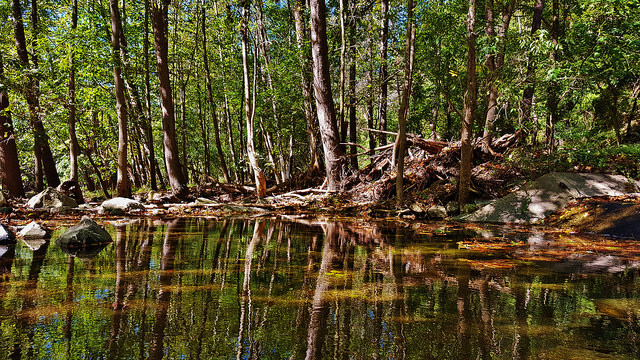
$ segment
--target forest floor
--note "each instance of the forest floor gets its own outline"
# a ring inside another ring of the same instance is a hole
[[[133,196],[144,204],[145,210],[130,211],[129,215],[162,217],[191,216],[219,217],[244,215],[254,217],[280,215],[291,217],[312,217],[320,215],[335,217],[356,217],[369,220],[394,218],[403,220],[452,219],[458,214],[456,179],[459,171],[459,144],[427,140],[409,134],[404,176],[405,202],[399,206],[395,197],[396,174],[392,162],[392,148],[388,147],[372,156],[368,165],[348,176],[342,183],[342,191],[330,192],[322,188],[323,176],[299,178],[295,183],[281,184],[273,187],[266,198],[258,199],[249,187],[213,182],[193,187],[187,201],[180,201],[167,192],[141,192]],[[492,153],[483,152],[478,145],[474,147],[474,166],[472,170],[472,205],[464,210],[469,212],[522,188],[539,176],[552,170],[588,173],[615,173],[620,166],[593,167],[582,164],[566,164],[561,167],[557,161],[551,166],[547,163],[535,163],[535,159],[544,157],[542,152],[515,146],[520,139],[519,134],[511,134],[495,140]],[[554,227],[576,231],[602,233],[629,238],[640,238],[640,198],[636,196],[579,199],[570,204],[565,210],[552,215],[544,223]],[[34,219],[71,221],[83,215],[99,212],[100,198],[91,198],[88,205],[68,211],[58,212],[29,209],[24,202],[14,201],[12,212],[0,216],[13,222]],[[528,161],[513,161],[514,151],[529,153]],[[116,218],[122,215],[99,214],[106,218]],[[638,166],[632,158],[630,166]],[[618,164],[628,159],[616,159]]]

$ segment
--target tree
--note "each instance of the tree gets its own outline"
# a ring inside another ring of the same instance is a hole
[[[9,197],[24,197],[25,194],[21,178],[21,173],[16,144],[15,136],[13,130],[13,124],[11,119],[11,115],[8,109],[9,105],[9,96],[4,90],[0,90],[0,168],[2,189],[8,191]],[[2,62],[0,60],[0,79],[3,78]]]
[[[522,99],[520,106],[520,116],[522,125],[525,126],[531,121],[531,114],[533,105],[535,90],[535,73],[536,65],[532,58],[532,54],[529,54],[529,56]],[[532,22],[531,33],[534,36],[541,27],[544,3],[543,0],[535,0]],[[531,141],[535,144],[537,141],[537,125],[535,123]]]
[[[313,70],[314,91],[321,136],[323,145],[326,172],[327,186],[328,190],[337,190],[342,179],[344,147],[340,144],[337,127],[335,107],[333,99],[329,69],[328,50],[326,28],[326,9],[324,0],[310,0],[310,24]]]
[[[68,83],[69,93],[69,116],[68,120],[69,138],[70,144],[69,148],[70,154],[70,177],[74,182],[78,183],[78,158],[80,150],[76,133],[76,100],[75,61],[75,56],[73,48],[70,48],[69,53],[70,60],[69,79]],[[78,7],[77,0],[72,0],[72,23],[71,30],[74,40],[77,27],[78,17]],[[69,46],[73,47],[73,43]]]
[[[113,71],[116,99],[116,109],[118,117],[118,141],[117,164],[117,177],[116,192],[119,197],[131,197],[131,187],[128,175],[128,162],[127,153],[128,141],[127,124],[128,120],[125,96],[125,85],[121,75],[122,71],[122,59],[121,54],[120,41],[122,30],[122,24],[117,0],[109,0],[111,17]]]
[[[179,159],[179,155],[176,137],[175,122],[175,112],[169,75],[168,56],[168,10],[169,0],[152,0],[152,13],[155,51],[156,51],[157,68],[160,91],[160,100],[162,116],[163,141],[165,160],[167,170],[167,174],[172,192],[179,197],[185,195],[187,189]]]
[[[388,12],[388,7],[389,5],[388,0],[381,0],[381,19],[380,42],[380,46],[379,50],[381,62],[380,71],[380,87],[379,110],[379,124],[380,130],[385,131],[387,130],[387,115],[388,77],[388,64],[387,66],[388,58],[388,29],[389,25]],[[387,145],[386,135],[384,132],[380,132],[380,136],[379,145]]]
[[[16,47],[21,67],[27,73],[26,80],[23,91],[28,104],[30,116],[30,123],[33,130],[34,142],[35,169],[36,181],[36,190],[42,190],[43,186],[43,179],[42,172],[43,170],[49,185],[56,188],[60,183],[60,179],[56,169],[56,164],[49,145],[49,138],[43,125],[40,108],[39,95],[39,83],[37,79],[30,70],[29,54],[27,50],[20,0],[13,0],[12,6],[13,14],[13,21]],[[36,29],[38,25],[37,4],[35,0],[32,1],[32,26]],[[37,68],[37,62],[36,49],[34,46],[32,58],[34,63],[34,67]]]
[[[466,91],[464,99],[464,116],[462,124],[461,141],[461,152],[460,171],[458,189],[458,201],[461,209],[468,202],[471,183],[472,151],[473,121],[475,116],[477,101],[476,46],[475,42],[477,36],[474,30],[476,15],[476,0],[469,0],[469,5],[466,23],[467,31],[467,45],[468,49]]]

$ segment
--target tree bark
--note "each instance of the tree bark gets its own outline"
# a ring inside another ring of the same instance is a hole
[[[77,183],[78,181],[78,166],[79,146],[76,133],[76,123],[75,74],[75,58],[73,49],[70,49],[69,54],[70,59],[69,82],[68,86],[69,90],[69,115],[68,122],[70,146],[70,178]],[[72,25],[71,30],[74,40],[78,19],[78,9],[77,0],[72,0]],[[70,46],[74,46],[73,42]]]
[[[49,144],[49,138],[44,127],[40,113],[39,92],[39,84],[37,79],[32,75],[28,73],[24,93],[28,106],[30,114],[30,124],[33,129],[36,178],[37,190],[42,190],[43,185],[42,176],[43,171],[47,179],[49,186],[56,187],[60,184],[60,180]],[[29,55],[26,46],[26,41],[22,16],[21,4],[19,0],[13,0],[12,7],[15,38],[16,47],[20,64],[23,70],[27,71],[30,67]],[[38,25],[36,0],[32,1],[32,23],[35,33]],[[37,69],[36,48],[34,46],[32,60]],[[34,36],[33,45],[37,45],[35,40],[38,36]]]
[[[168,10],[169,0],[153,0],[152,5],[152,16],[154,36],[154,44],[156,53],[157,69],[159,82],[162,117],[163,139],[164,153],[169,184],[174,195],[180,197],[184,195],[188,189],[185,182],[179,158],[179,154],[176,137],[175,122],[175,111],[170,80],[170,76],[168,64]]]
[[[486,6],[487,12],[486,34],[491,40],[495,35],[498,46],[497,53],[491,53],[487,56],[486,63],[489,73],[488,87],[489,91],[482,143],[482,149],[486,152],[491,152],[491,146],[493,135],[493,126],[498,114],[498,106],[497,102],[499,93],[498,84],[500,70],[504,62],[505,50],[504,42],[514,8],[515,4],[515,0],[510,0],[509,4],[504,7],[502,14],[502,22],[496,35],[494,29],[494,1],[490,0]]]
[[[342,177],[342,164],[344,152],[344,147],[339,142],[335,108],[331,87],[331,82],[329,69],[328,50],[326,30],[326,10],[324,0],[310,0],[311,39],[313,66],[314,90],[317,111],[324,151],[327,182],[327,189],[332,190],[338,190]]]
[[[381,0],[381,21],[380,44],[380,59],[381,63],[380,70],[380,88],[379,111],[379,124],[380,130],[385,131],[387,130],[387,114],[388,78],[387,54],[388,44],[388,29],[389,25],[388,14],[388,9],[389,5],[388,0]],[[387,144],[386,134],[383,132],[379,133],[380,136],[379,145],[382,146]]]
[[[146,113],[145,125],[146,131],[145,131],[147,146],[147,154],[149,159],[150,183],[151,190],[157,190],[156,173],[156,167],[155,150],[153,140],[153,133],[151,115],[150,77],[149,64],[149,0],[145,0],[144,3],[145,7],[144,20],[144,37],[143,46],[145,69],[145,91]]]
[[[348,105],[349,117],[349,140],[353,145],[350,146],[350,154],[353,155],[357,154],[357,149],[356,145],[357,141],[356,91],[356,66],[355,25],[355,18],[354,3],[352,3],[349,8],[350,19],[348,23],[349,29],[350,58],[349,69]],[[358,169],[358,160],[357,156],[351,156],[350,163],[352,169]]]
[[[311,89],[311,71],[310,66],[311,60],[306,52],[304,44],[306,37],[303,16],[304,1],[300,0],[294,0],[294,16],[296,36],[296,42],[299,54],[298,56],[300,64],[302,85],[303,103],[306,121],[306,126],[309,143],[309,164],[308,171],[310,174],[319,173],[321,165],[319,144],[318,140],[319,136],[317,122],[318,124],[317,116],[314,105],[313,95]]]
[[[395,142],[394,153],[394,159],[396,162],[396,199],[399,207],[404,201],[403,184],[404,161],[406,146],[406,131],[409,108],[409,104],[412,88],[413,73],[415,53],[415,30],[413,26],[413,9],[414,5],[413,0],[408,0],[407,9],[407,25],[405,51],[404,80],[402,96],[398,117],[398,134]]]
[[[127,128],[128,116],[126,107],[125,92],[125,85],[121,75],[122,69],[122,61],[120,44],[120,39],[122,31],[122,24],[117,0],[110,0],[111,26],[112,34],[113,64],[114,84],[116,96],[116,109],[118,116],[118,143],[117,166],[117,176],[116,193],[118,197],[131,197],[131,186],[129,181],[127,169],[128,167],[128,159],[127,155],[128,137]]]
[[[533,104],[533,99],[535,92],[535,72],[536,66],[530,54],[529,56],[526,75],[524,83],[523,97],[520,106],[520,112],[521,124],[526,127],[531,120],[531,115]],[[544,5],[543,0],[535,0],[534,10],[533,15],[531,33],[533,36],[540,29],[542,21],[542,14]],[[534,138],[531,139],[534,144],[537,140],[534,133]]]
[[[469,195],[471,183],[472,151],[472,143],[473,121],[475,116],[477,101],[476,46],[476,35],[474,31],[474,27],[476,14],[476,0],[469,0],[469,7],[466,24],[467,28],[468,62],[467,60],[467,88],[465,96],[464,109],[464,116],[462,124],[461,141],[461,156],[458,195],[458,200],[461,210],[469,200]]]
[[[264,173],[258,164],[254,142],[254,126],[255,108],[251,100],[251,93],[249,76],[248,41],[248,33],[249,7],[250,5],[248,0],[241,0],[242,10],[240,33],[242,42],[243,81],[245,113],[247,126],[247,153],[249,161],[254,173],[256,189],[256,193],[259,198],[266,197],[266,181]]]
[[[547,106],[549,113],[547,118],[546,135],[546,148],[551,152],[555,150],[555,136],[554,131],[555,125],[558,121],[559,113],[558,115],[559,95],[558,97],[559,87],[558,82],[554,79],[549,83],[547,102]],[[559,0],[552,0],[552,16],[551,39],[552,43],[556,46],[558,45],[559,31]],[[551,52],[550,59],[554,68],[557,64],[559,55],[557,50],[554,48]]]
[[[202,6],[202,40],[203,62],[205,71],[207,94],[211,113],[212,121],[214,128],[214,135],[216,148],[218,155],[223,176],[226,183],[230,183],[230,178],[226,162],[222,148],[220,138],[219,121],[216,110],[216,105],[213,96],[213,92],[211,83],[209,65],[206,46],[207,45],[206,32],[206,7]]]
[[[3,189],[6,190],[11,198],[17,198],[25,196],[24,190],[21,178],[21,173],[12,121],[11,114],[7,108],[9,107],[9,99],[8,94],[4,91],[0,91],[0,162],[1,184]],[[2,73],[2,63],[0,58],[0,80],[4,77]]]

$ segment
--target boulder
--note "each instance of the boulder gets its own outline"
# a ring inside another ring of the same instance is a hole
[[[34,209],[50,209],[73,208],[77,206],[77,204],[75,200],[50,187],[48,187],[40,193],[34,196],[28,201],[27,205]]]
[[[441,219],[446,218],[448,215],[447,211],[445,207],[441,205],[434,205],[427,210],[427,213],[430,218],[434,218]]]
[[[90,218],[85,216],[81,220],[79,223],[69,228],[56,240],[56,244],[61,248],[71,249],[86,248],[96,246],[102,246],[112,242],[112,239],[109,233]]]
[[[7,206],[7,202],[1,190],[0,193],[0,207],[2,207]]]
[[[41,239],[45,239],[50,237],[50,233],[48,231],[35,221],[32,221],[18,232],[18,236],[25,240]]]
[[[0,245],[15,244],[16,240],[15,236],[12,231],[8,228],[1,224],[0,225]]]
[[[58,191],[74,199],[77,204],[82,204],[85,202],[79,185],[76,181],[72,180],[64,180],[57,188]]]
[[[445,207],[447,212],[450,214],[454,214],[459,212],[459,203],[456,201],[449,201],[446,205]]]
[[[102,204],[102,211],[112,214],[123,214],[129,212],[133,210],[143,210],[146,208],[141,203],[135,200],[127,198],[121,197],[117,197],[112,199],[104,201]]]

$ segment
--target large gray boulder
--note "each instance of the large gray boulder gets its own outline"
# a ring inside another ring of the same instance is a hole
[[[554,212],[560,211],[573,200],[582,198],[604,196],[621,196],[627,194],[640,192],[640,182],[628,178],[620,175],[595,174],[587,173],[550,173],[540,177],[522,189],[514,192],[483,207],[474,213],[458,216],[457,220],[477,222],[534,224],[538,223]]]
[[[0,225],[0,245],[15,244],[16,240],[15,236],[12,231],[8,228],[1,224]]]
[[[63,194],[55,189],[48,187],[40,193],[30,198],[27,204],[30,207],[34,209],[50,209],[73,208],[77,206],[76,201],[68,196]]]
[[[63,249],[71,249],[86,248],[96,246],[101,246],[112,242],[112,239],[109,233],[90,218],[85,216],[81,220],[79,223],[69,228],[56,240],[56,244]]]
[[[117,197],[104,201],[102,204],[102,211],[105,212],[115,214],[123,214],[129,212],[133,210],[143,210],[146,208],[141,203],[135,200],[127,198],[121,197]]]

